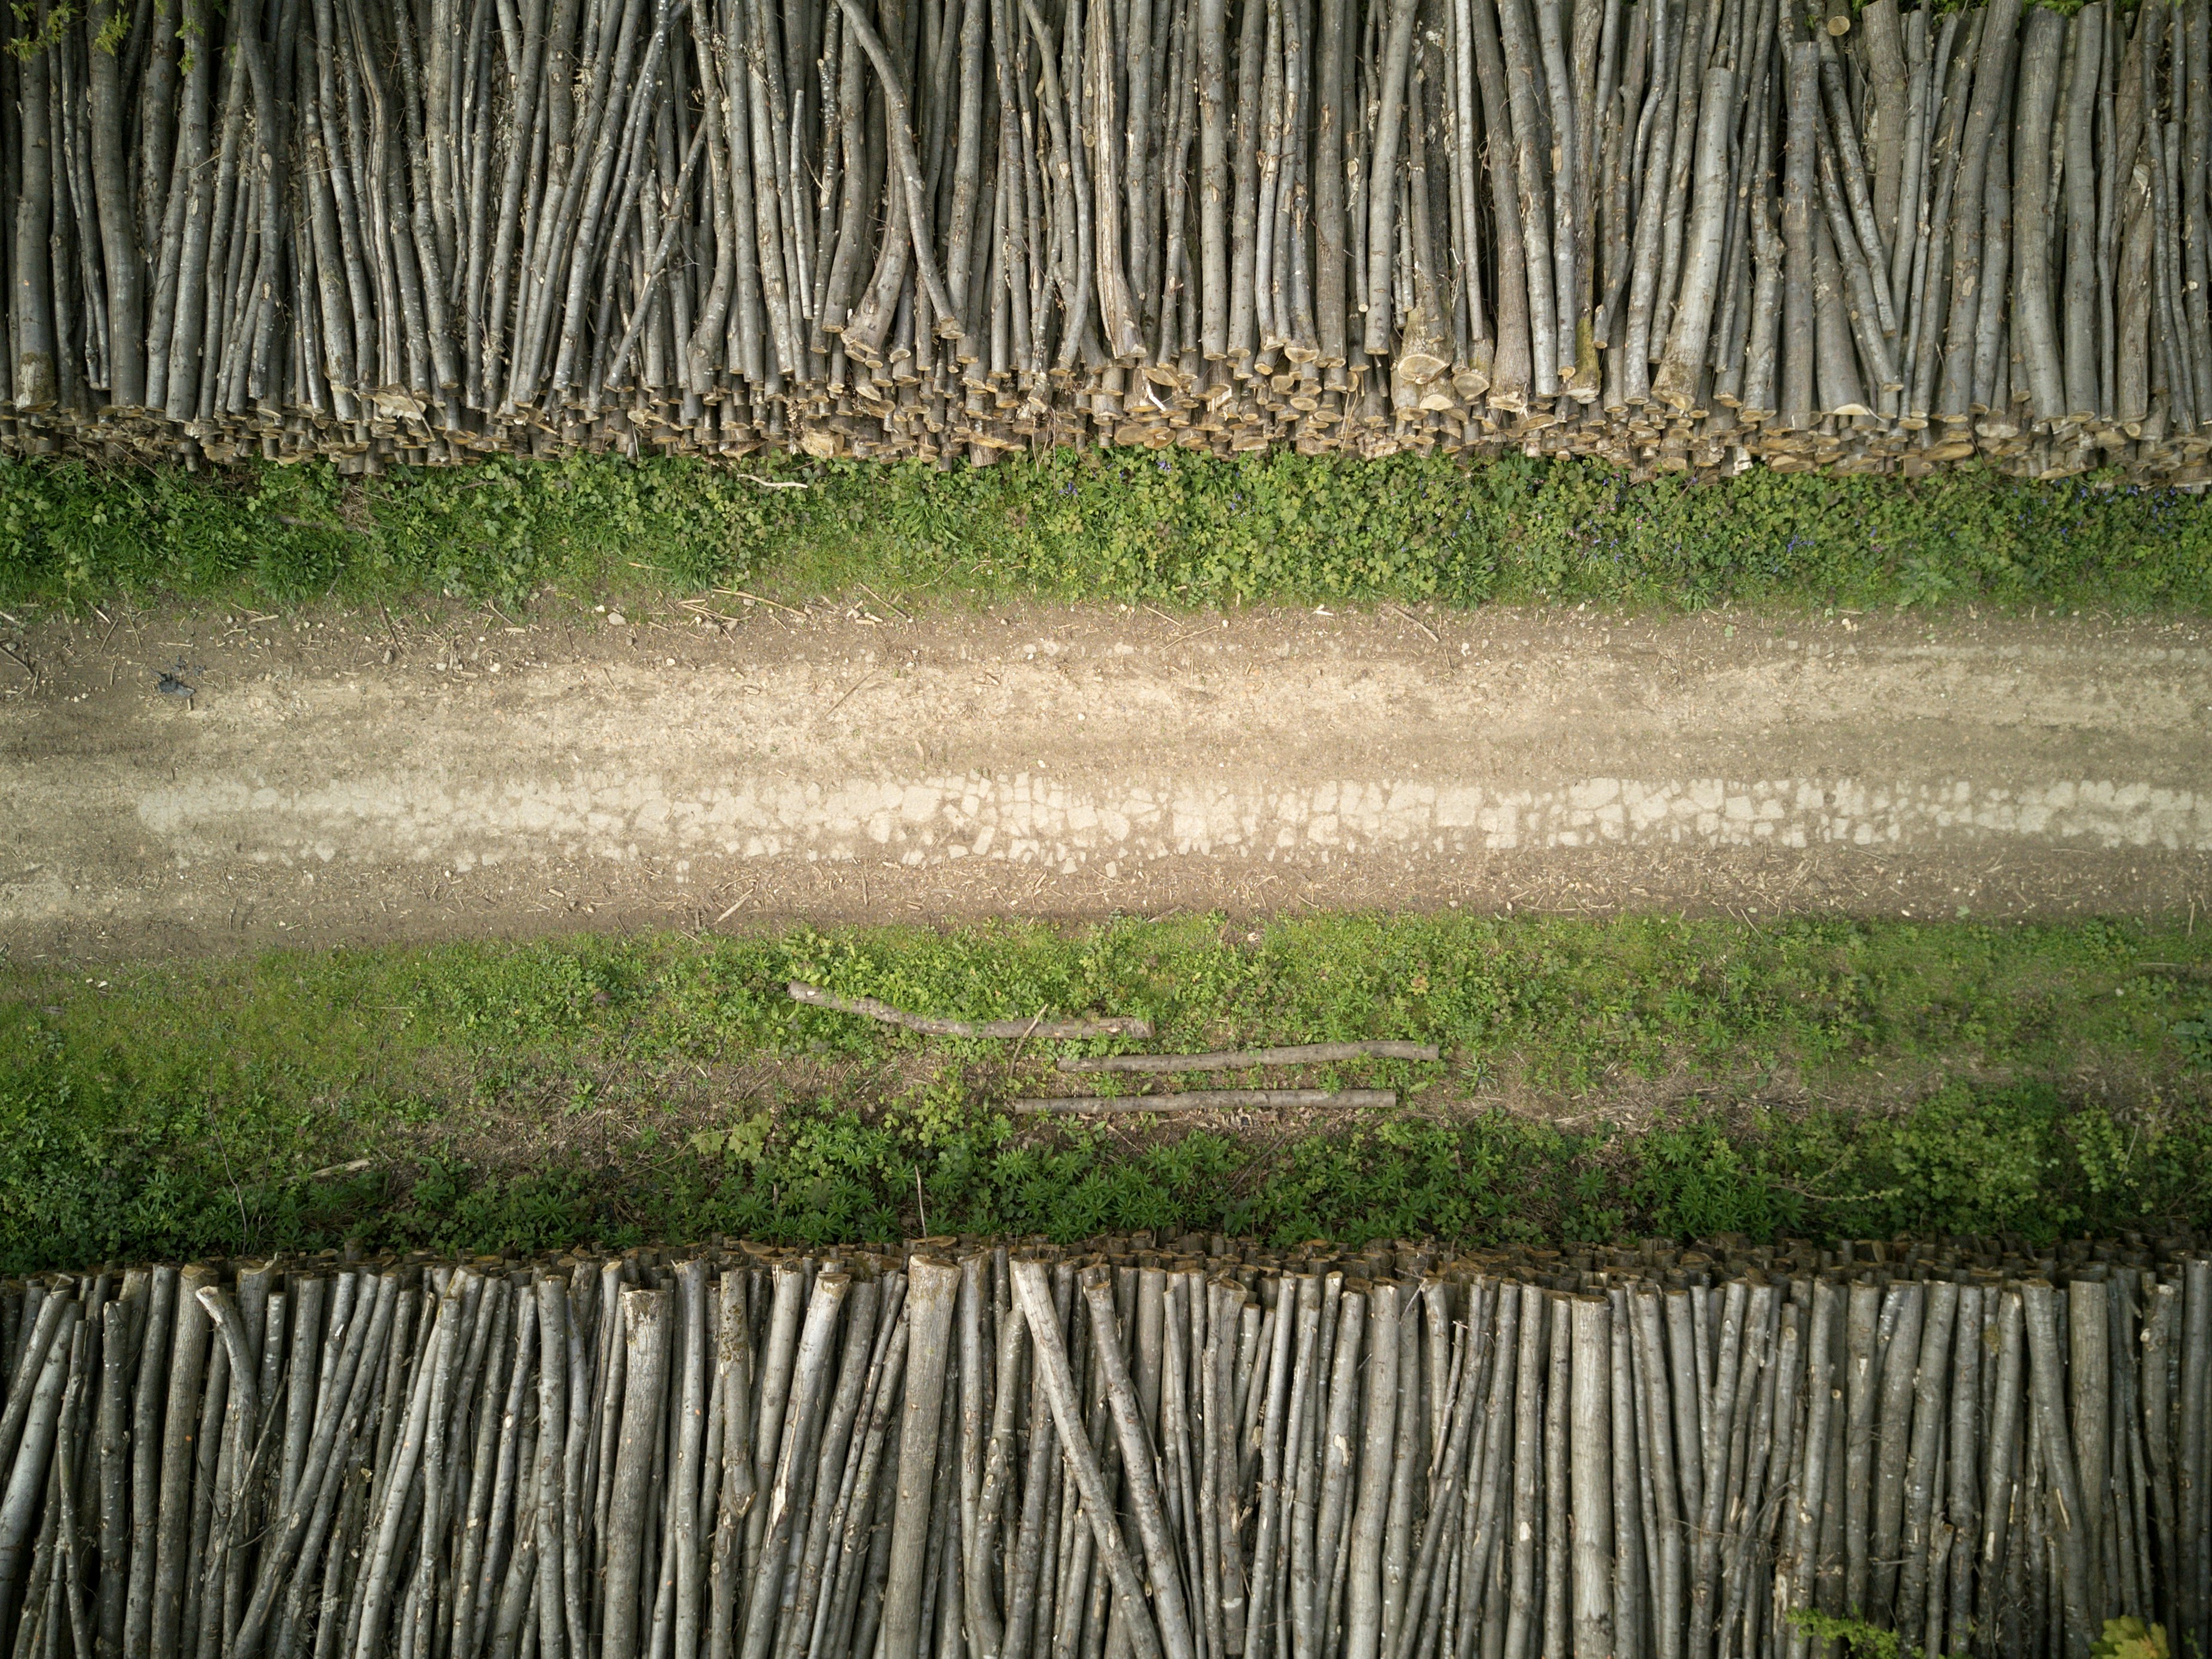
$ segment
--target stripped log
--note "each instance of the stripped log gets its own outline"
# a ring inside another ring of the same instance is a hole
[[[1584,1659],[1807,1659],[1815,1639],[1797,1614],[1846,1612],[1928,1651],[2084,1653],[2114,1616],[2160,1623],[2185,1652],[2209,1633],[2204,1488],[2212,1417],[2212,1258],[2191,1237],[2032,1247],[2015,1239],[1449,1250],[1414,1243],[1273,1250],[1212,1235],[1095,1238],[1077,1252],[957,1238],[809,1252],[746,1244],[603,1257],[292,1261],[61,1275],[0,1284],[0,1637],[15,1654],[196,1650],[242,1655],[616,1656],[1026,1659],[1284,1659],[1550,1650]]]
[[[1399,1041],[1362,1041],[1293,1045],[1258,1049],[1203,1054],[1064,1056],[1056,1063],[1060,1071],[1069,1073],[1122,1072],[1155,1073],[1250,1069],[1256,1067],[1334,1062],[1369,1057],[1434,1062],[1440,1053],[1435,1045]]]
[[[1066,1115],[1255,1109],[1380,1109],[1396,1104],[1395,1091],[1292,1089],[1200,1090],[1130,1096],[1070,1096],[1028,1098],[1012,1102],[1012,1110],[1020,1115]]]
[[[1776,468],[1915,475],[1967,458],[2028,477],[2111,468],[2153,483],[2212,483],[2212,33],[2201,7],[1918,6],[1607,0],[289,0],[225,5],[23,3],[3,15],[0,453],[203,465],[325,458],[349,475],[494,455],[791,453],[975,464],[1071,445],[1196,453],[1588,456],[1635,477]]]
[[[793,981],[787,986],[787,993],[793,1001],[859,1016],[931,1035],[965,1038],[1035,1038],[1040,1040],[1075,1040],[1109,1036],[1150,1037],[1152,1029],[1150,1021],[1138,1016],[1069,1020],[1045,1020],[1042,1015],[1029,1020],[968,1021],[906,1012],[873,998],[842,994]]]

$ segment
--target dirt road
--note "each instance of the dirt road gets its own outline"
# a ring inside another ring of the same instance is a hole
[[[685,611],[513,620],[484,610],[284,619],[175,611],[0,629],[17,663],[0,660],[0,943],[21,959],[641,925],[743,927],[793,916],[841,921],[1376,905],[1707,909],[1995,915],[2212,909],[2212,641],[2200,623],[1730,615],[1629,619],[1584,612],[1252,611],[1224,620],[1121,608],[905,615],[870,593],[851,611],[728,605],[726,623]]]

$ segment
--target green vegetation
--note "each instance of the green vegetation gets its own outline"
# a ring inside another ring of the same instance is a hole
[[[326,596],[367,599],[437,592],[510,603],[549,586],[609,594],[687,592],[748,580],[786,594],[866,582],[949,598],[1025,596],[1211,605],[1275,599],[1583,600],[1687,607],[1750,601],[1854,607],[1972,603],[2199,611],[2212,608],[2212,510],[2196,497],[2099,476],[2035,485],[1967,467],[1923,480],[1785,476],[1759,468],[1724,484],[1674,477],[1638,485],[1593,462],[1315,459],[1285,453],[1223,462],[1177,453],[1064,451],[982,469],[757,457],[731,467],[684,460],[508,462],[344,480],[323,463],[202,473],[0,459],[0,602],[89,603],[123,594],[281,605]]]
[[[1793,1627],[1823,1644],[1823,1650],[1841,1654],[1846,1659],[1925,1659],[1923,1649],[1906,1643],[1901,1633],[1857,1618],[1832,1614],[1812,1607],[1797,1607],[1788,1612],[1787,1621]]]
[[[1793,1609],[1788,1615],[1789,1624],[1846,1659],[1925,1659],[1923,1650],[1906,1642],[1902,1634],[1856,1618],[1832,1615],[1812,1607]],[[2165,1626],[2130,1616],[2104,1620],[2101,1637],[2090,1647],[2091,1659],[2172,1659]]]
[[[1231,922],[1218,917],[1098,926],[559,941],[307,953],[72,973],[23,963],[0,970],[0,1269],[333,1244],[476,1249],[733,1233],[811,1240],[889,1238],[919,1229],[1081,1236],[1121,1227],[1233,1230],[1272,1237],[1589,1238],[1624,1233],[1879,1236],[1910,1230],[2055,1235],[2212,1224],[2212,1063],[2191,1031],[2212,1016],[2212,934],[2102,922],[2035,927],[1803,920],[1762,927],[1651,917],[1606,923],[1445,915]],[[1149,1013],[1160,1049],[1389,1036],[1435,1040],[1444,1060],[1310,1068],[1306,1081],[1398,1086],[1401,1109],[1323,1125],[1261,1123],[1242,1135],[1157,1117],[1086,1127],[1009,1115],[1009,1097],[1069,1090],[1050,1065],[1069,1046],[929,1039],[787,1000],[792,976],[970,1018],[1087,1011]]]
[[[2170,1659],[2171,1651],[2165,1627],[2133,1617],[2106,1620],[2101,1638],[2091,1647],[2092,1659]]]

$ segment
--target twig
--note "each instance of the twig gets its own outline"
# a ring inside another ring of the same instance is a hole
[[[1434,1061],[1440,1054],[1436,1045],[1397,1041],[1362,1041],[1286,1046],[1251,1050],[1181,1054],[1141,1054],[1097,1056],[1065,1056],[1058,1061],[1058,1070],[1069,1073],[1121,1072],[1157,1073],[1243,1069],[1253,1067],[1330,1062],[1366,1057]]]
[[[1036,1019],[973,1022],[912,1014],[872,998],[845,995],[794,981],[786,987],[793,1000],[874,1019],[927,1034],[966,1038],[1021,1038],[1029,1034],[1048,1041],[1074,1040],[1119,1036],[1149,1039],[1152,1031],[1152,1022],[1141,1017],[1121,1017],[1048,1022]]]
[[[207,1109],[211,1133],[225,1164],[226,1172],[231,1181],[240,1218],[240,1230],[239,1247],[241,1251],[246,1248],[249,1231],[242,1188],[228,1156],[227,1146],[222,1138],[214,1106],[210,1103]]]
[[[748,602],[761,604],[796,617],[805,617],[805,612],[779,602],[741,589],[719,587],[709,590],[714,592],[738,598]]]
[[[311,1180],[321,1179],[338,1175],[357,1173],[371,1167],[374,1160],[364,1158],[346,1163],[322,1167],[309,1172],[306,1178]]]
[[[822,718],[827,719],[860,690],[872,682],[874,677],[874,671],[871,671],[849,688],[825,711]]]
[[[1358,1109],[1388,1108],[1396,1104],[1397,1091],[1388,1090],[1205,1090],[1126,1097],[1049,1097],[1012,1102],[1012,1109],[1018,1115],[1149,1112],[1250,1108],[1319,1108]]]
[[[1437,634],[1402,607],[1391,605],[1388,608],[1402,619],[1409,623],[1427,636],[1433,642],[1441,642]]]
[[[896,612],[902,620],[911,622],[912,616],[896,603],[886,599],[865,581],[859,581],[857,585],[888,608]]]

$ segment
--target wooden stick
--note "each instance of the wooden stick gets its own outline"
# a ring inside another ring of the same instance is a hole
[[[1152,1022],[1139,1016],[1066,1021],[1019,1020],[972,1022],[907,1013],[872,998],[845,995],[795,981],[787,986],[787,994],[795,1001],[860,1016],[932,1035],[970,1038],[1034,1038],[1039,1040],[1075,1040],[1119,1036],[1148,1039],[1152,1034]]]
[[[622,1314],[625,1339],[625,1392],[608,1534],[601,1651],[611,1659],[636,1659],[639,1633],[638,1592],[644,1565],[642,1530],[648,1498],[660,1393],[668,1363],[669,1301],[665,1291],[639,1289],[622,1292]]]
[[[1170,1540],[1156,1467],[1146,1428],[1140,1419],[1105,1271],[1096,1267],[1085,1269],[1079,1279],[1091,1316],[1094,1344],[1091,1355],[1101,1364],[1107,1400],[1119,1441],[1125,1488],[1148,1564],[1161,1649],[1166,1659],[1190,1659],[1195,1652],[1191,1624],[1175,1551]]]
[[[2105,9],[2100,0],[2092,0],[2071,22],[2075,74],[2065,91],[2064,274],[2061,306],[2064,325],[2063,406],[2069,419],[2088,422],[2112,400],[2102,388],[2100,368],[2106,367],[2112,349],[2105,299],[2111,278],[2109,263],[2100,264],[2101,248],[2109,237],[2109,208],[2100,208],[2094,137],[2100,78],[2106,67]]]
[[[1183,1054],[1139,1054],[1102,1056],[1063,1056],[1057,1063],[1058,1070],[1068,1073],[1174,1073],[1199,1071],[1238,1070],[1272,1066],[1328,1063],[1370,1057],[1426,1061],[1437,1060],[1439,1052],[1436,1045],[1398,1041],[1363,1041],[1294,1045],[1258,1049]]]
[[[1943,359],[1935,410],[1946,422],[1966,419],[1972,400],[1975,365],[1974,341],[1982,290],[1984,181],[1992,133],[2010,90],[2019,6],[2016,0],[1993,0],[1982,10],[1980,46],[1961,143],[1953,230],[1948,319],[1942,335]]]
[[[1136,1571],[1123,1541],[1103,1471],[1086,1431],[1043,1269],[1034,1261],[1017,1261],[1011,1267],[1013,1285],[1033,1337],[1042,1383],[1066,1463],[1079,1488],[1096,1548],[1106,1565],[1134,1659],[1159,1659],[1162,1650]]]
[[[1728,194],[1727,140],[1735,112],[1735,82],[1731,70],[1717,67],[1707,73],[1701,100],[1693,167],[1693,189],[1681,296],[1652,386],[1654,394],[1672,408],[1686,411],[1696,402],[1699,376],[1708,353],[1718,282]]]
[[[2033,411],[2039,421],[2063,419],[2068,406],[2050,275],[2051,216],[2048,137],[2057,106],[2059,60],[2068,29],[2057,15],[2039,7],[2029,15],[2021,55],[2016,115],[2014,259],[2017,271],[2013,299],[2013,314],[2021,349]]]
[[[1293,1108],[1355,1109],[1395,1107],[1397,1092],[1389,1090],[1230,1089],[1184,1091],[1172,1093],[1115,1097],[1048,1097],[1014,1101],[1012,1105],[1017,1115],[1147,1112]]]
[[[2031,1397],[2036,1442],[2056,1500],[2048,1520],[2055,1533],[2059,1578],[2063,1588],[2063,1620],[2069,1652],[2085,1653],[2098,1627],[2090,1557],[2088,1517],[2066,1423],[2061,1392],[2061,1367],[2051,1288],[2046,1282],[2029,1280],[2021,1288],[2027,1333]]]

